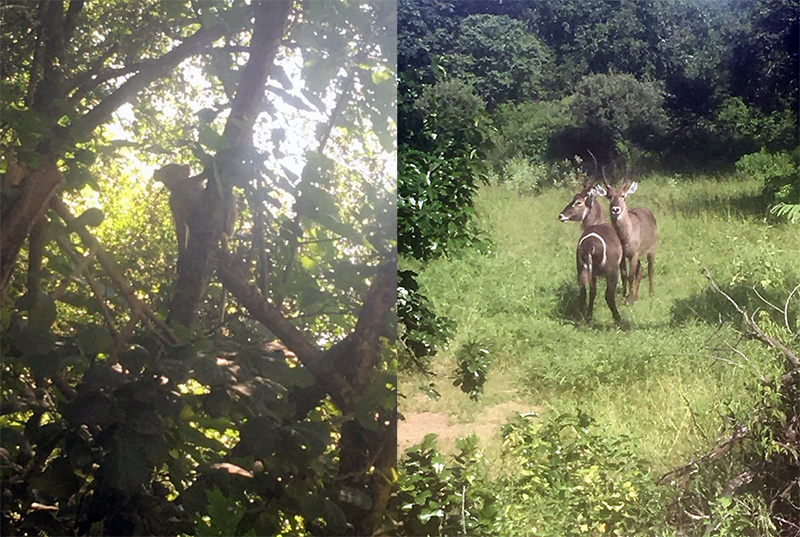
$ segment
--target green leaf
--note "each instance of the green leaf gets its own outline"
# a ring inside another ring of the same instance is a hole
[[[49,330],[44,330],[29,326],[21,328],[15,325],[9,331],[9,335],[12,343],[24,356],[41,356],[46,355],[54,348],[55,342],[55,337]]]
[[[57,499],[68,498],[77,492],[80,486],[80,481],[74,472],[67,457],[61,456],[52,461],[44,472],[31,478],[31,487],[46,493]]]
[[[45,332],[49,330],[51,326],[56,319],[57,314],[55,302],[50,296],[40,292],[29,311],[28,321],[28,325],[32,330]]]
[[[199,140],[205,147],[214,152],[219,152],[228,148],[228,140],[223,135],[219,133],[209,124],[201,124],[199,131]]]
[[[74,151],[74,156],[75,160],[80,163],[85,165],[90,166],[95,163],[97,158],[97,154],[90,150],[81,148]]]
[[[120,429],[113,437],[109,451],[101,463],[100,472],[102,477],[101,482],[104,486],[121,492],[127,495],[132,493],[148,481],[152,470],[143,451],[141,443],[137,441],[140,437],[131,431]]]
[[[104,327],[97,325],[84,325],[75,328],[77,329],[76,340],[81,353],[85,356],[92,356],[101,353],[109,353],[113,347],[113,339],[109,331]]]

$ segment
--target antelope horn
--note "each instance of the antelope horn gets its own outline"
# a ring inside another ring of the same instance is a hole
[[[589,153],[593,160],[595,165],[595,175],[597,174],[598,164],[597,160],[591,150],[587,149],[588,154]]]
[[[608,180],[605,173],[605,169],[604,166],[601,166],[601,171],[604,184],[608,190],[609,189],[611,188],[611,185]]]
[[[623,185],[623,189],[628,187],[630,176],[630,162],[626,163],[626,170],[625,179]]]

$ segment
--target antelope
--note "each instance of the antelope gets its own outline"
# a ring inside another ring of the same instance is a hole
[[[578,279],[580,290],[580,301],[582,311],[586,306],[586,285],[590,287],[588,308],[586,312],[586,320],[591,319],[596,291],[596,279],[598,275],[604,276],[607,280],[605,299],[612,313],[615,323],[620,324],[620,316],[616,306],[615,294],[618,281],[618,274],[623,252],[621,242],[613,227],[604,220],[600,204],[594,200],[599,193],[598,186],[592,186],[592,181],[586,181],[582,189],[561,212],[558,217],[561,222],[578,221],[582,222],[583,232],[577,246],[576,255]]]
[[[627,303],[632,305],[638,298],[639,287],[642,276],[640,257],[646,254],[648,262],[649,293],[654,294],[653,273],[657,242],[657,225],[655,217],[650,210],[645,207],[640,207],[629,209],[625,198],[637,190],[638,185],[635,181],[629,184],[627,176],[620,189],[613,187],[603,176],[605,187],[598,185],[594,188],[599,195],[604,195],[609,199],[612,224],[618,236],[623,248],[624,256],[628,261],[627,286],[628,290]]]

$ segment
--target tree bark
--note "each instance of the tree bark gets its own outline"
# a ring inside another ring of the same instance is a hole
[[[0,246],[0,290],[4,290],[9,282],[13,271],[17,255],[37,220],[42,217],[51,198],[61,184],[62,177],[57,167],[55,156],[50,156],[39,167],[24,177],[19,187],[19,198],[11,211],[0,223],[3,234],[3,240]]]
[[[208,280],[212,254],[217,251],[218,241],[224,227],[225,216],[223,210],[232,194],[232,177],[239,173],[236,156],[237,151],[250,143],[253,125],[263,99],[264,88],[286,28],[292,4],[291,0],[258,2],[256,12],[249,59],[243,70],[242,76],[224,133],[231,149],[223,153],[218,153],[214,165],[204,171],[208,181],[203,197],[202,214],[190,221],[189,226],[190,231],[188,247],[179,265],[175,292],[170,308],[169,322],[176,322],[188,327],[193,323]]]

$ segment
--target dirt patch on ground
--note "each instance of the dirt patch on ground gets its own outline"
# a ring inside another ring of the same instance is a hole
[[[398,446],[401,453],[409,447],[422,441],[426,434],[433,433],[438,434],[438,446],[441,451],[451,453],[455,451],[454,442],[456,438],[466,436],[473,433],[478,436],[479,446],[485,447],[488,441],[499,434],[499,429],[514,412],[526,413],[533,412],[540,412],[540,408],[535,408],[516,402],[506,402],[486,408],[469,423],[450,423],[447,415],[437,412],[403,412],[405,420],[398,422]]]

